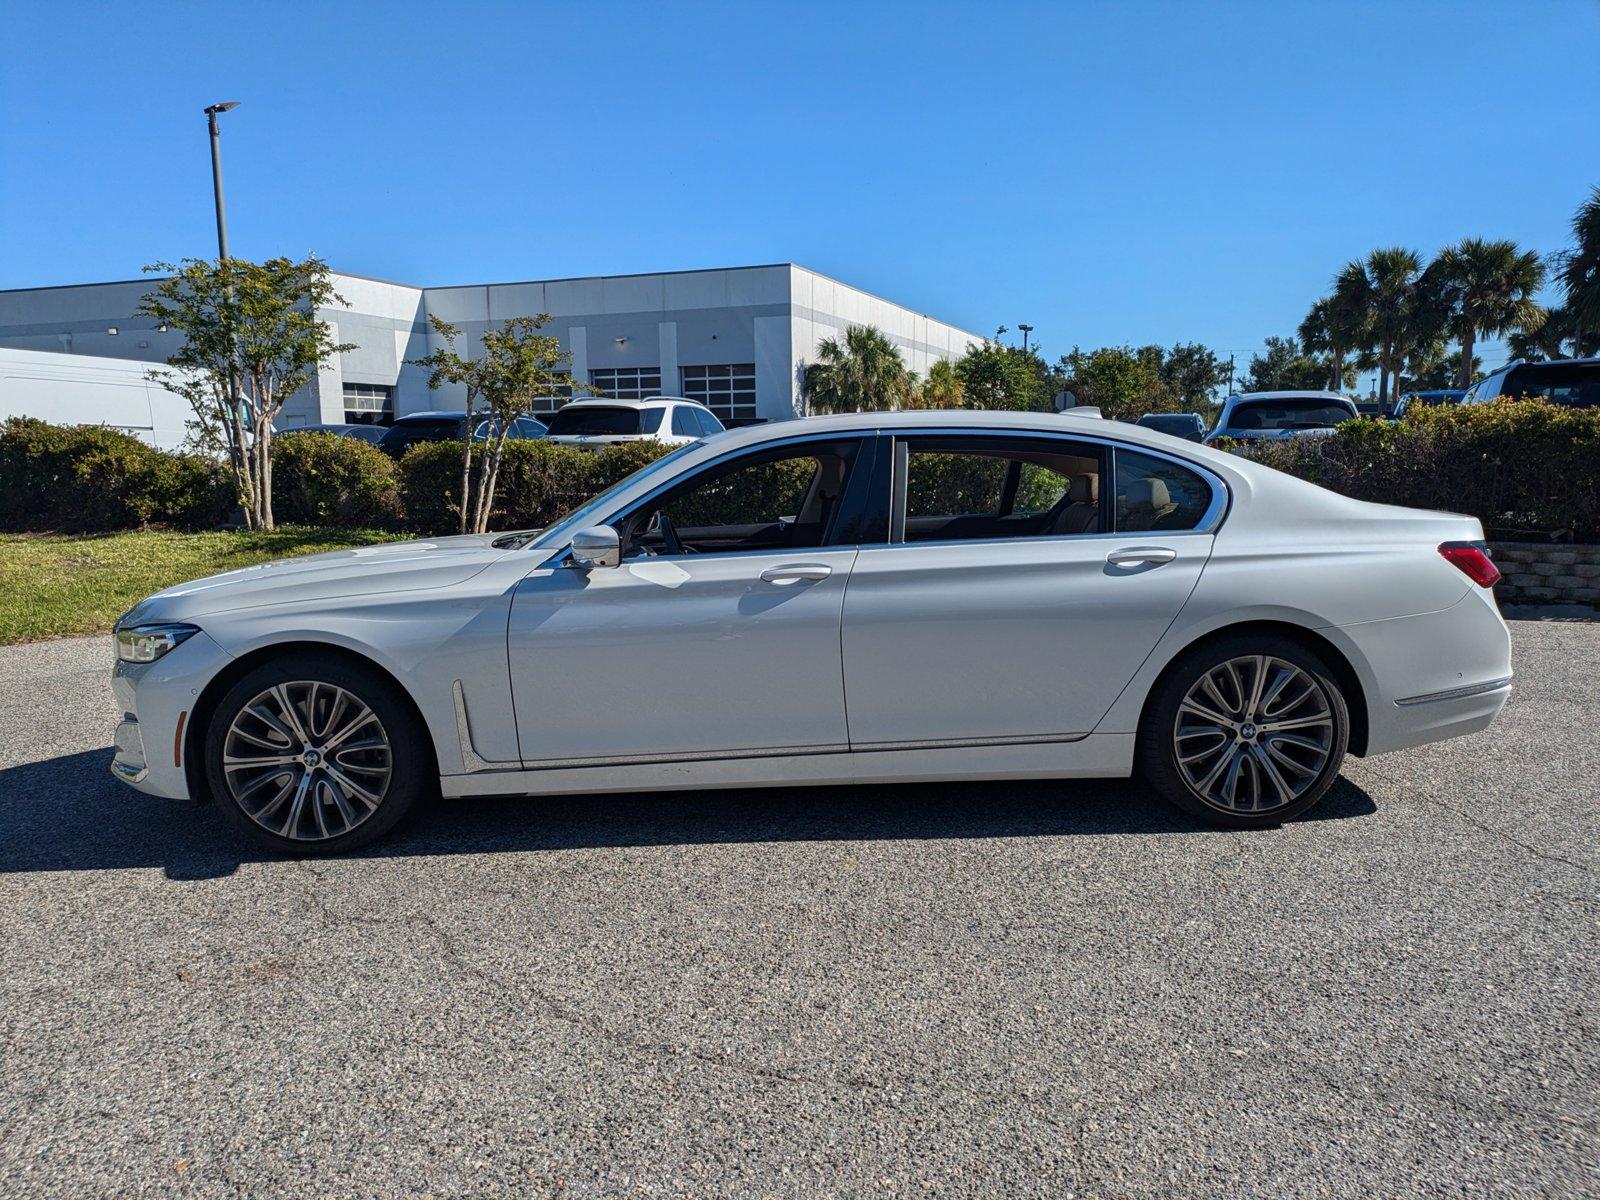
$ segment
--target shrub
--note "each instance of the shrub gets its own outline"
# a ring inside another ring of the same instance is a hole
[[[394,460],[369,442],[328,433],[287,431],[273,439],[273,499],[276,518],[293,524],[348,527],[393,527],[401,522],[399,474]]]
[[[1579,410],[1536,400],[1500,400],[1489,404],[1429,407],[1396,423],[1362,420],[1345,423],[1331,437],[1238,446],[1236,452],[1355,498],[1413,507],[1464,512],[1479,518],[1491,536],[1600,542],[1600,409]]]
[[[0,527],[23,530],[97,531],[161,524],[200,526],[220,523],[232,507],[231,494],[221,467],[200,455],[164,453],[124,433],[98,426],[59,426],[29,418],[12,418],[0,427]]]
[[[668,452],[672,448],[654,441],[623,443],[597,452],[543,441],[512,440],[506,443],[489,527],[496,530],[541,527]],[[420,443],[409,449],[399,465],[400,494],[407,522],[423,532],[450,533],[459,529],[461,442]]]

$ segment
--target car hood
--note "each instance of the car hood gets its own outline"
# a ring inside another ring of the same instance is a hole
[[[281,559],[199,579],[163,590],[141,602],[122,618],[122,623],[186,620],[216,612],[336,597],[440,588],[463,582],[514,550],[498,549],[490,543],[501,534],[455,536],[376,545]]]

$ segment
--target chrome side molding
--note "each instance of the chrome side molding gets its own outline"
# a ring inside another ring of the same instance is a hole
[[[464,770],[469,773],[492,771],[510,771],[523,769],[521,761],[498,762],[484,759],[477,752],[473,743],[462,681],[458,679],[453,682],[453,694],[455,717]]]

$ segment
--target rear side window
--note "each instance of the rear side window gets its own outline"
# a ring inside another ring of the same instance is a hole
[[[1502,391],[1506,396],[1520,398],[1535,398],[1571,407],[1587,408],[1600,407],[1600,364],[1554,363],[1516,367],[1509,373]]]
[[[696,412],[704,434],[708,436],[724,431],[724,427],[718,418],[708,410],[697,409]]]
[[[693,411],[684,406],[677,406],[672,409],[671,431],[672,435],[696,437],[701,436],[701,429]]]
[[[1052,439],[929,436],[909,438],[898,443],[896,469],[900,536],[907,542],[938,542],[1080,535],[1100,531],[1099,485],[1103,456],[1099,447]]]
[[[1193,530],[1198,525],[1210,506],[1212,494],[1210,485],[1197,473],[1170,460],[1120,448],[1115,451],[1115,528],[1120,532]]]

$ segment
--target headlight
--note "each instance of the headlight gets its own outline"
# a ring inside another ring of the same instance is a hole
[[[162,623],[120,628],[115,633],[118,660],[135,663],[149,663],[157,660],[199,631],[197,626],[179,623]]]

